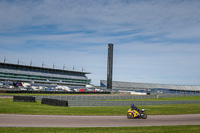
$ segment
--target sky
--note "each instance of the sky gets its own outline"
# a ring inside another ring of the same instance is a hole
[[[91,80],[93,85],[100,86],[100,80],[107,80],[107,65],[108,43],[114,43],[113,72],[113,81],[168,84],[187,85],[200,85],[200,0],[0,0],[0,62],[4,62],[5,57],[7,63],[12,63],[17,64],[18,62],[23,65],[30,65],[31,60],[33,66],[42,66],[43,62],[46,67],[53,68],[53,63],[56,69],[63,69],[64,65],[66,70],[71,70],[92,72],[86,76]]]

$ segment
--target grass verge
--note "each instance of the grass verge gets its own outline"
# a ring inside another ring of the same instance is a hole
[[[13,99],[1,98],[0,99],[0,114],[31,114],[52,115],[126,115],[127,110],[131,107],[129,106],[118,106],[98,107],[63,107],[47,105],[41,104],[40,100],[34,103],[28,102],[13,102]],[[177,105],[171,104],[173,105],[156,105],[138,106],[139,109],[145,108],[148,115],[160,115],[179,114],[199,114],[200,112],[200,104],[175,104]],[[81,110],[82,111],[77,111],[77,110]]]
[[[188,133],[200,133],[200,126],[198,125],[188,125],[184,126],[160,126],[142,127],[105,127],[87,128],[55,128],[51,127],[45,128],[41,128],[23,127],[18,128],[14,127],[8,128],[4,127],[0,127],[0,132],[3,133],[19,133],[17,132],[26,133],[48,133],[53,133],[57,132],[62,133],[70,133],[72,132],[81,133],[85,132],[90,133],[112,133],[117,133],[121,132],[126,133],[144,133],[142,132],[149,133]]]
[[[174,97],[160,98],[153,98],[137,99],[120,99],[104,100],[107,101],[161,101],[176,100],[200,100],[200,96],[182,96],[178,97]],[[20,96],[69,96],[78,95],[82,96],[83,94],[36,94],[32,93],[34,94],[28,93],[0,93],[0,96],[17,96],[15,95]],[[84,94],[85,97],[86,96],[92,96],[90,95],[94,96],[94,95],[98,96],[99,95],[103,95],[101,94]],[[113,94],[106,94],[104,95],[108,96],[112,95],[113,97]]]
[[[191,100],[200,100],[200,96],[184,96],[180,97],[174,97],[160,98],[153,98],[139,99],[119,99],[105,100],[106,101],[169,101],[184,100],[186,101]]]

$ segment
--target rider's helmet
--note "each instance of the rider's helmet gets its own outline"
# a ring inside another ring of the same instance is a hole
[[[134,104],[131,104],[131,108],[134,108]]]

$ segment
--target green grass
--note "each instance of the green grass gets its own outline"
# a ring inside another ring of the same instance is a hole
[[[14,127],[8,127],[10,128],[4,127],[0,127],[0,132],[3,133],[19,133],[17,132],[26,133],[53,133],[57,132],[62,133],[100,133],[122,133],[120,132],[127,133],[200,133],[200,126],[198,125],[188,125],[184,126],[160,126],[142,127],[104,127],[86,128],[57,128],[49,127],[41,128],[23,127],[18,128]]]
[[[120,99],[104,100],[105,101],[162,101],[177,100],[200,100],[200,96],[184,96],[180,97],[176,97],[160,98],[155,98],[139,99]],[[24,96],[22,95],[33,96],[55,96],[53,95],[58,96],[64,96],[73,95],[71,96],[76,95],[81,95],[79,96],[83,95],[83,94],[38,94],[22,93],[0,93],[0,95],[5,96],[11,96],[20,95]],[[102,95],[100,94],[84,94],[85,95],[83,96],[88,95],[88,96],[91,95]],[[108,96],[111,95],[113,94],[111,94],[104,94]]]
[[[192,100],[200,100],[200,96],[184,96],[182,97],[174,97],[160,98],[154,98],[140,99],[119,99],[105,100],[106,101],[170,101],[183,100],[187,100],[185,101]]]
[[[200,100],[200,96],[185,96],[183,97],[175,97],[161,98],[157,98],[160,100]]]
[[[63,107],[47,105],[41,104],[40,100],[34,103],[28,102],[13,102],[13,99],[4,98],[0,98],[0,114],[27,114],[56,115],[126,115],[127,110],[131,107],[129,106],[118,106],[98,107]],[[200,112],[200,104],[175,104],[177,105],[171,104],[173,105],[157,105],[137,106],[137,107],[141,109],[144,108],[146,109],[146,113],[149,115],[159,115],[180,114],[199,114]],[[77,111],[77,110],[81,110],[82,111]]]
[[[126,115],[127,109],[128,111],[129,106],[101,107],[62,107],[46,105],[42,105],[40,101],[35,103],[25,102],[13,102],[13,99],[4,98],[0,98],[0,114],[34,114],[57,115]],[[121,132],[126,133],[144,133],[142,132],[149,133],[166,133],[170,132],[183,133],[200,133],[200,125],[186,125],[184,126],[153,126],[147,127],[149,126],[141,127],[105,127],[83,128],[69,128],[39,127],[35,128],[31,127],[0,127],[0,132],[3,133],[11,133],[9,132],[16,133],[20,132],[23,133],[56,133],[54,132],[65,133],[74,132],[78,133],[82,132],[93,133],[93,132],[98,133],[104,132],[105,133],[117,133]],[[140,106],[137,107],[141,108],[145,108],[147,115],[158,115],[181,114],[200,114],[200,104],[178,104],[176,105],[156,105]],[[187,97],[188,101],[194,98],[196,97]],[[76,111],[80,109],[82,111]]]

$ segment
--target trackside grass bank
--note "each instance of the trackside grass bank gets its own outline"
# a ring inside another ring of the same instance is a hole
[[[198,96],[186,96],[170,97],[163,98],[157,97],[159,98],[153,98],[137,99],[120,99],[104,100],[105,101],[161,101],[176,100],[200,100],[200,95]],[[85,95],[81,94],[38,94],[22,93],[0,93],[0,96],[102,96],[102,94],[83,94]],[[130,96],[132,95],[127,95],[111,94],[106,94],[103,96]]]
[[[19,133],[17,132],[24,133],[53,133],[57,132],[62,133],[73,133],[71,132],[80,133],[86,132],[89,133],[122,133],[120,132],[127,133],[200,133],[200,126],[198,125],[188,125],[184,126],[160,126],[142,127],[107,127],[89,128],[54,128],[50,127],[46,128],[34,128],[26,127],[22,128],[8,127],[10,128],[2,127],[0,128],[0,132],[3,133]]]
[[[1,98],[0,99],[0,113],[3,114],[30,114],[51,115],[126,115],[127,110],[131,107],[129,106],[118,106],[98,107],[63,107],[47,105],[41,104],[40,100],[34,103],[26,102],[13,102],[13,99]],[[152,105],[138,106],[139,109],[145,108],[148,115],[160,115],[179,114],[199,114],[200,112],[200,104],[176,104],[178,105],[172,104],[174,105]],[[77,110],[81,110],[82,111],[77,111]]]
[[[114,99],[108,101],[172,101],[185,100],[185,101],[192,100],[200,100],[200,96],[183,96],[179,97],[174,97],[160,98],[153,98],[139,99]]]

